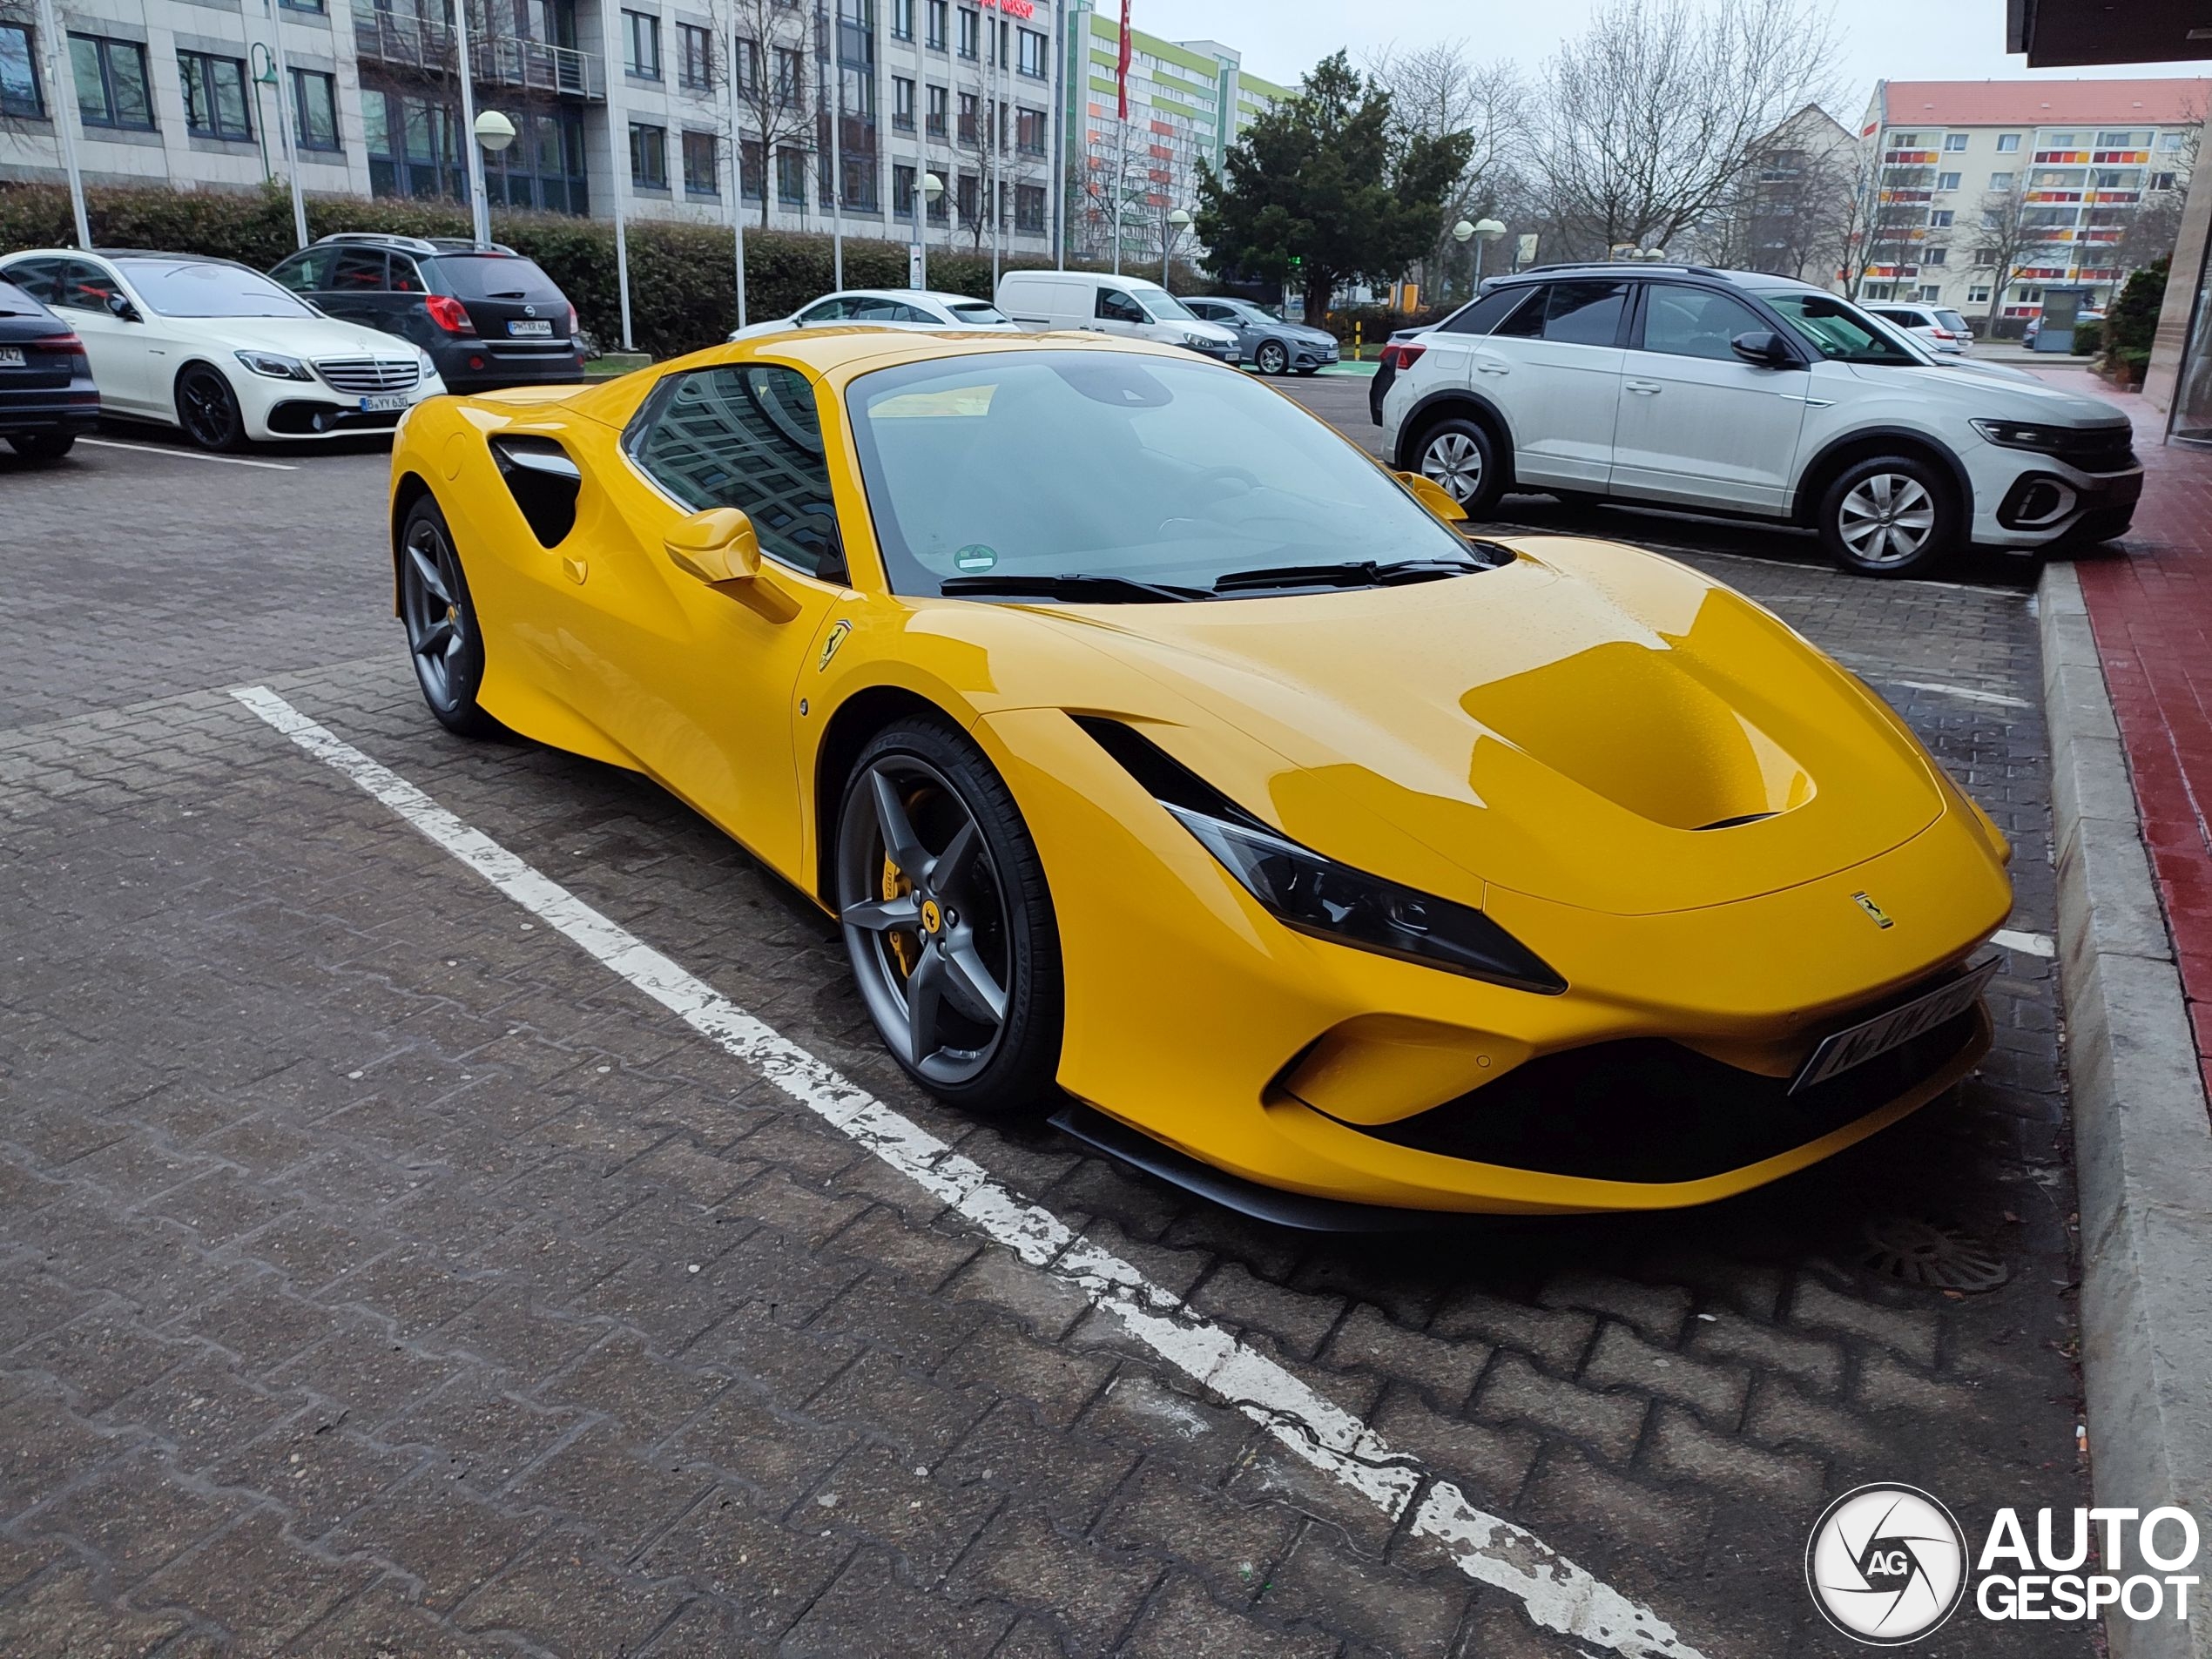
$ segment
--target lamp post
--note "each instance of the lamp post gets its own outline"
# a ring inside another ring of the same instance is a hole
[[[926,214],[928,206],[933,206],[943,196],[945,187],[941,179],[933,172],[925,170],[918,179],[914,192],[915,238],[919,258],[919,289],[927,291],[927,262]]]
[[[1490,241],[1505,233],[1506,226],[1497,219],[1487,217],[1473,223],[1462,219],[1453,226],[1451,233],[1454,240],[1463,246],[1473,241],[1474,247],[1472,281],[1474,287],[1479,290],[1482,271],[1484,248]]]
[[[514,143],[517,130],[509,118],[496,110],[485,110],[475,117],[473,125],[474,137],[483,155],[479,157],[474,179],[475,208],[473,217],[475,239],[480,244],[489,244],[489,207],[484,180],[483,157],[502,153]]]
[[[1169,287],[1170,260],[1173,246],[1182,232],[1190,225],[1191,218],[1187,211],[1177,207],[1166,217],[1163,241],[1162,287]]]
[[[269,13],[271,42],[267,66],[270,84],[275,90],[279,126],[288,176],[297,247],[303,249],[308,246],[307,228],[299,172],[298,138],[294,111],[287,108],[287,93],[292,91],[281,37],[282,19],[273,6],[265,5]]]

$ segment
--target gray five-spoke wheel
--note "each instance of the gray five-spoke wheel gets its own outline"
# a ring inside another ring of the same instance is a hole
[[[1256,367],[1264,374],[1274,376],[1285,373],[1288,366],[1288,359],[1285,347],[1278,341],[1269,341],[1263,343],[1256,355]]]
[[[1871,474],[1849,490],[1838,508],[1837,534],[1858,561],[1869,566],[1904,563],[1919,556],[1937,530],[1938,508],[1929,489],[1906,473],[1885,471]]]
[[[915,1073],[930,1083],[952,1086],[973,1080],[990,1064],[1005,1029],[1015,945],[1001,883],[974,813],[944,774],[914,755],[883,755],[867,765],[840,827],[837,895],[840,916],[862,994],[877,1023]]]
[[[1480,490],[1484,467],[1481,451],[1473,438],[1462,431],[1447,430],[1439,434],[1425,446],[1420,462],[1421,474],[1447,490],[1455,501],[1464,503]]]
[[[459,598],[462,590],[455,553],[437,523],[427,516],[415,518],[407,528],[401,569],[402,612],[410,649],[421,687],[435,706],[448,710],[459,701],[456,677],[467,641],[467,617]]]

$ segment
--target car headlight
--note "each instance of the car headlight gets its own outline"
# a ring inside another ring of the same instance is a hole
[[[1162,805],[1197,837],[1263,907],[1293,928],[1343,943],[1527,991],[1555,995],[1568,988],[1562,977],[1480,910],[1413,890],[1337,863],[1265,828],[1163,800]]]
[[[1986,441],[2005,447],[2049,452],[2060,450],[2080,435],[2073,429],[2013,421],[1974,419],[1970,423]]]
[[[1186,332],[1184,342],[1188,346],[1201,349],[1218,349],[1221,343],[1207,336],[1193,333]]]
[[[278,354],[241,349],[234,354],[238,360],[252,372],[267,377],[312,382],[314,375],[300,360]]]

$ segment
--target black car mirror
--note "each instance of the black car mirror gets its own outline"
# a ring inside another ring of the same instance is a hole
[[[105,295],[105,307],[110,313],[121,320],[134,322],[141,320],[140,314],[128,299],[119,292],[111,292]]]
[[[1777,368],[1795,367],[1797,360],[1782,337],[1772,331],[1762,330],[1747,332],[1734,337],[1730,347],[1739,357],[1762,367]]]

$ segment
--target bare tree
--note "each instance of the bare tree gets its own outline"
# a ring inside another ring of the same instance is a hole
[[[808,96],[811,42],[809,12],[789,0],[707,0],[707,12],[726,57],[720,72],[735,77],[734,98],[718,100],[721,125],[727,126],[726,111],[734,101],[738,131],[727,133],[734,172],[742,172],[746,148],[758,145],[761,226],[767,227],[776,188],[774,175],[779,151],[792,149],[811,153],[817,149],[815,125]],[[742,181],[737,186],[742,204]]]
[[[1667,246],[1725,205],[1759,138],[1824,91],[1834,57],[1835,30],[1831,13],[1815,0],[1716,0],[1700,7],[1683,0],[1608,0],[1581,37],[1562,49],[1544,70],[1529,161],[1550,199],[1550,215],[1569,239],[1601,247]]]
[[[2173,253],[2178,242],[2188,194],[2198,165],[2205,113],[2201,105],[2192,98],[2184,111],[2188,125],[2181,150],[2153,166],[2154,176],[2171,172],[2175,181],[2173,186],[2147,190],[2135,211],[2129,216],[2115,246],[2115,261],[2121,277]]]
[[[1988,333],[1993,334],[2009,287],[2049,241],[2049,231],[2038,221],[2041,216],[2028,199],[2028,191],[2017,180],[2012,186],[1990,191],[1981,198],[1972,257],[1973,268],[1992,272],[1991,295],[1986,316]]]
[[[1843,233],[1844,287],[1851,296],[1858,299],[1878,268],[1893,268],[1914,262],[1915,248],[1926,239],[1933,182],[1932,169],[1925,179],[1885,165],[1879,149],[1869,145],[1857,156],[1853,168]]]
[[[1480,64],[1471,59],[1463,37],[1413,48],[1386,46],[1368,56],[1366,73],[1390,92],[1394,137],[1469,135],[1474,142],[1471,158],[1444,202],[1435,243],[1420,264],[1423,289],[1468,257],[1449,236],[1452,225],[1492,215],[1501,205],[1514,155],[1521,145],[1528,114],[1527,87],[1517,67],[1508,61]]]

